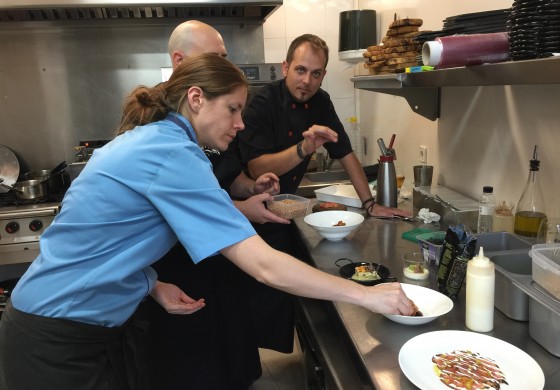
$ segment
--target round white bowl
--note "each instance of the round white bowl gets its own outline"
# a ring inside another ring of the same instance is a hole
[[[409,325],[418,325],[428,323],[449,312],[454,306],[453,301],[448,297],[434,290],[425,287],[409,284],[400,283],[406,294],[416,305],[423,315],[418,317],[413,316],[393,315],[384,315],[389,319],[398,323]]]
[[[320,235],[328,240],[335,241],[339,241],[346,237],[349,233],[355,229],[364,221],[364,217],[360,214],[348,211],[321,211],[306,216],[304,220],[307,224],[317,231]],[[345,226],[334,226],[340,221],[344,222]]]

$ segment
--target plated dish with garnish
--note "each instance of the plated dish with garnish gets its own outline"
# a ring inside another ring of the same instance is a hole
[[[383,265],[370,262],[355,262],[348,258],[340,258],[334,262],[339,268],[339,274],[344,278],[349,279],[361,284],[369,286],[387,282],[392,282],[396,281],[396,278],[391,278],[389,269]],[[342,265],[345,261],[350,263]]]
[[[477,388],[522,390],[529,389],[543,389],[545,382],[544,374],[541,368],[533,358],[520,349],[504,341],[487,335],[465,331],[437,331],[422,334],[411,339],[402,346],[399,353],[399,364],[403,372],[412,383],[421,389],[438,390]],[[463,370],[467,370],[470,374],[462,375]]]

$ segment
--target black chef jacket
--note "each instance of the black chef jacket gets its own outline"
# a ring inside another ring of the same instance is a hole
[[[314,125],[327,126],[338,133],[338,143],[329,142],[324,144],[331,158],[340,159],[352,152],[352,146],[341,122],[336,113],[329,94],[320,88],[315,95],[305,103],[294,102],[283,80],[278,80],[263,87],[253,98],[247,107],[243,117],[245,129],[237,134],[241,157],[244,165],[261,155],[280,152],[296,144],[303,139],[302,133]],[[307,168],[309,161],[309,156],[297,166],[280,177],[280,187],[282,193],[295,193]]]
[[[350,141],[338,116],[327,92],[321,89],[304,104],[293,101],[283,79],[266,85],[254,96],[247,107],[243,117],[246,129],[237,134],[240,152],[244,167],[251,160],[265,154],[281,152],[303,140],[303,132],[313,125],[327,126],[338,133],[338,142],[324,144],[331,158],[340,159],[352,152]],[[253,286],[249,286],[251,299],[250,303],[254,326],[259,347],[285,352],[291,352],[293,343],[294,315],[292,296],[252,280]],[[297,234],[295,225],[269,223],[265,224],[252,224],[256,231],[271,247],[300,258],[294,234]],[[295,194],[309,163],[309,156],[298,165],[280,177],[280,190],[282,194]]]

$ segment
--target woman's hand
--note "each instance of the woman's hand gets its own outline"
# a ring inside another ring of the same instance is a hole
[[[254,185],[254,193],[257,194],[267,193],[273,195],[279,194],[280,190],[279,178],[273,173],[268,172],[262,175],[257,178]]]
[[[383,314],[396,314],[409,316],[413,314],[414,308],[411,300],[407,297],[399,283],[383,283],[372,287],[365,287],[368,291],[365,301],[361,303],[361,305],[375,312]]]
[[[240,210],[246,218],[253,222],[262,224],[267,223],[273,223],[290,224],[289,220],[278,216],[267,209],[266,208],[264,202],[273,198],[269,193],[262,193],[264,194],[255,195],[243,201],[234,201],[236,208]]]
[[[205,305],[204,299],[195,300],[186,295],[184,292],[175,285],[156,281],[156,285],[149,294],[170,314],[191,314],[203,308]]]

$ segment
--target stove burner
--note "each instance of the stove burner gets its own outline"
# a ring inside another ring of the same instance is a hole
[[[31,205],[36,204],[55,202],[60,203],[64,197],[64,193],[50,194],[45,198],[41,199],[33,199],[29,200],[19,199],[12,191],[5,193],[0,193],[0,207],[5,206]]]

